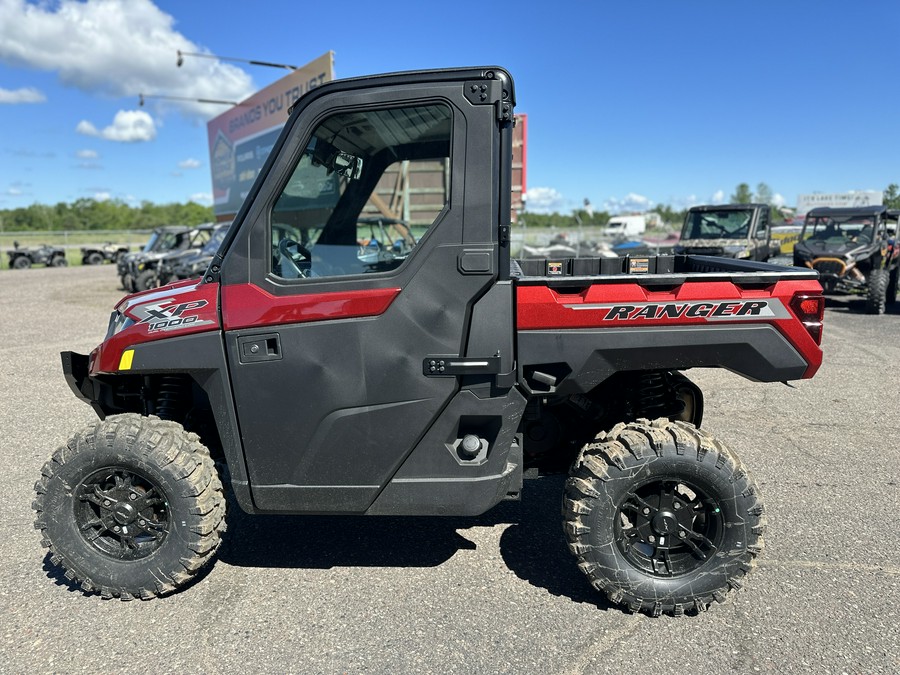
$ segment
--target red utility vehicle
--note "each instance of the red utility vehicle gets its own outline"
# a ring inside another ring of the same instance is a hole
[[[63,352],[64,371],[74,393],[92,406],[101,420],[74,434],[45,466],[36,487],[37,528],[66,575],[107,596],[151,598],[183,586],[214,556],[225,528],[224,482],[240,508],[251,514],[477,515],[523,492],[523,477],[568,470],[562,503],[564,533],[582,571],[612,602],[652,614],[698,612],[739,585],[761,549],[765,518],[755,484],[733,450],[701,429],[703,394],[680,371],[700,367],[725,368],[756,382],[811,378],[821,363],[823,301],[816,271],[692,255],[603,259],[514,260],[510,253],[511,148],[514,96],[511,76],[498,67],[399,74],[327,83],[301,98],[205,276],[128,297],[115,308],[105,341],[88,356]],[[387,168],[441,162],[445,207],[422,219],[412,192],[397,213],[379,195]],[[397,221],[375,232],[364,224],[372,208]]]

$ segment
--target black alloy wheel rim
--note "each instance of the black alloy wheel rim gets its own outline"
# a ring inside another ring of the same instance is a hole
[[[161,547],[168,533],[170,524],[168,504],[160,488],[144,476],[134,471],[121,467],[111,467],[96,471],[83,480],[76,492],[78,498],[75,504],[75,521],[79,532],[86,542],[101,553],[116,560],[131,561],[146,558]]]
[[[673,479],[662,479],[644,483],[625,495],[617,510],[615,528],[615,538],[618,549],[629,563],[643,572],[658,577],[674,577],[690,573],[705,565],[720,549],[724,534],[724,523],[720,506],[711,496],[695,485]]]

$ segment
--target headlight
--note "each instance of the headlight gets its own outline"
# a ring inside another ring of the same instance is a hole
[[[109,322],[106,338],[106,340],[121,332],[135,323],[135,321],[117,310],[112,312]]]

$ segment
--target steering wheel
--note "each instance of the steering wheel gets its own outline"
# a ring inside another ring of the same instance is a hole
[[[704,225],[717,229],[720,233],[725,234],[729,231],[722,225],[716,221],[704,218],[702,221]]]
[[[288,238],[284,238],[279,241],[278,246],[279,251],[285,259],[289,261],[300,277],[306,277],[310,276],[311,268],[311,252],[306,247],[292,239]]]

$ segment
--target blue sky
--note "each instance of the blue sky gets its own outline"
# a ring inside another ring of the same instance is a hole
[[[151,101],[139,108],[138,92],[237,100],[280,78],[286,71],[195,58],[176,69],[176,49],[301,65],[333,49],[338,78],[409,69],[496,64],[510,69],[517,83],[518,111],[529,114],[528,177],[529,209],[569,211],[589,199],[596,209],[639,210],[659,203],[681,207],[726,199],[739,183],[765,183],[790,206],[801,193],[883,189],[900,178],[898,47],[891,33],[900,23],[900,2],[645,1],[528,3],[492,2],[235,2],[196,0],[0,0],[0,208],[92,198],[210,203],[211,188],[205,121],[223,108]]]

